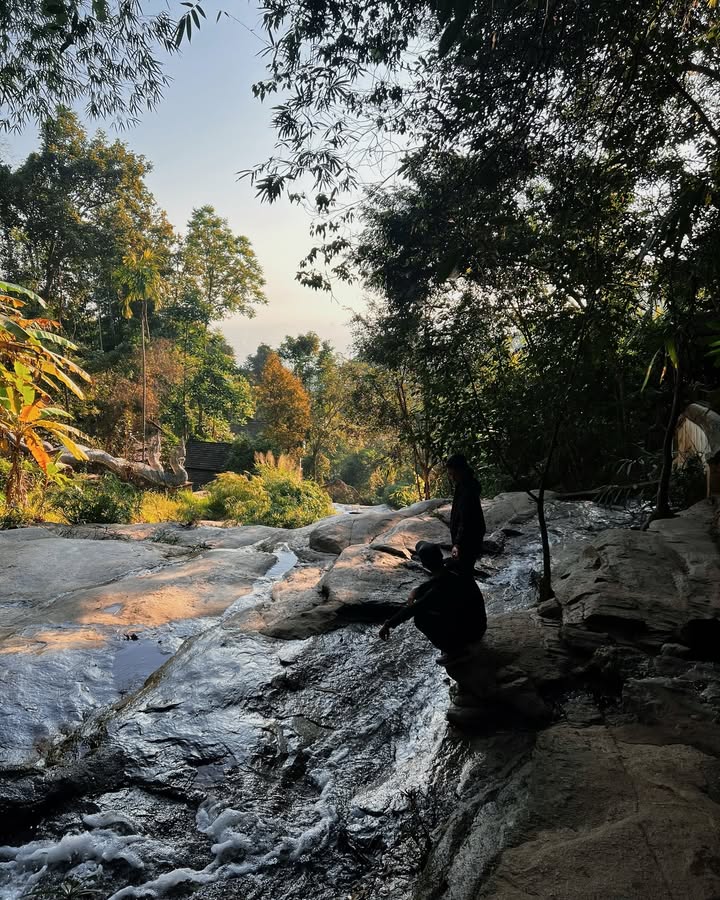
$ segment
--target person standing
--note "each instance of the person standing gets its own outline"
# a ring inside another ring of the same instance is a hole
[[[449,457],[446,463],[447,472],[454,488],[450,527],[452,544],[452,561],[451,566],[460,572],[473,575],[476,558],[481,554],[486,529],[480,494],[480,485],[463,454],[454,454]]]

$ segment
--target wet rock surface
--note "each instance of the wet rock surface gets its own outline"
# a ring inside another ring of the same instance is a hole
[[[235,533],[236,549],[206,549],[156,540],[156,535],[101,541],[34,528],[0,537],[0,549],[61,541],[134,550],[109,583],[81,578],[68,598],[34,587],[13,610],[29,617],[10,626],[2,642],[0,748],[13,747],[1,758],[0,897],[9,899],[80,883],[105,898],[180,897],[292,900],[476,898],[708,898],[720,896],[720,672],[709,641],[700,642],[688,622],[715,620],[714,582],[702,604],[703,579],[714,579],[717,551],[709,531],[712,511],[702,506],[647,533],[628,530],[633,514],[580,503],[549,504],[550,537],[555,549],[580,561],[559,563],[558,602],[534,608],[534,577],[540,547],[527,496],[506,495],[487,505],[489,529],[503,533],[497,548],[479,562],[490,620],[487,636],[468,656],[441,667],[436,652],[409,622],[382,644],[376,626],[424,576],[407,552],[417,534],[446,535],[443,509],[370,510],[288,534]],[[663,579],[652,602],[652,565]],[[158,560],[139,572],[132,559]],[[31,739],[14,739],[20,721]],[[598,610],[615,609],[609,625]]]

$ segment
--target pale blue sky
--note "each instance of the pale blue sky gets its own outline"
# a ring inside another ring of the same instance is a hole
[[[256,318],[231,317],[220,325],[241,360],[261,342],[277,344],[284,335],[313,330],[345,352],[350,338],[347,324],[354,310],[363,309],[361,289],[338,285],[337,300],[303,287],[294,279],[297,263],[312,243],[308,235],[309,218],[304,211],[282,200],[272,205],[261,204],[247,180],[238,181],[236,174],[272,154],[274,137],[270,124],[272,100],[261,103],[252,96],[251,84],[263,77],[263,60],[257,55],[263,46],[261,40],[239,22],[224,17],[217,25],[208,7],[208,19],[182,55],[170,60],[166,71],[174,78],[159,109],[145,115],[141,124],[118,135],[135,151],[146,156],[155,166],[147,182],[174,225],[182,228],[194,207],[211,203],[236,231],[250,237],[266,276],[268,305],[259,309]],[[2,155],[16,165],[37,145],[34,128],[19,137],[2,137]],[[255,27],[256,19],[252,4],[237,4],[238,14],[248,26]],[[91,131],[97,123],[88,122]]]

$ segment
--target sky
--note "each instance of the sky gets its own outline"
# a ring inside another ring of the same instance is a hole
[[[351,338],[348,324],[353,312],[364,308],[360,287],[337,285],[334,297],[304,287],[295,280],[296,265],[312,244],[308,231],[310,221],[306,212],[282,199],[271,205],[260,203],[247,179],[238,180],[237,173],[264,160],[273,153],[274,135],[270,125],[272,100],[261,103],[252,96],[251,86],[264,75],[261,35],[251,30],[256,23],[251,5],[237,4],[243,22],[224,17],[218,24],[211,15],[181,54],[170,59],[165,71],[173,78],[158,109],[145,114],[140,124],[117,134],[122,140],[153,163],[154,169],[146,181],[175,227],[182,230],[194,207],[210,204],[226,219],[235,232],[245,234],[251,241],[265,274],[268,304],[252,319],[233,315],[219,325],[241,361],[261,343],[277,345],[284,336],[313,330],[343,353],[348,351]],[[3,158],[14,165],[20,162],[38,145],[35,128],[16,136],[3,136],[1,146]],[[99,123],[87,122],[91,133]]]

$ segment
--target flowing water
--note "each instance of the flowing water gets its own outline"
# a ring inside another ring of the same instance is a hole
[[[183,896],[280,900],[360,898],[408,898],[428,850],[431,830],[448,815],[487,761],[445,723],[448,683],[433,650],[409,624],[397,630],[386,644],[377,639],[375,626],[356,624],[306,640],[282,641],[239,630],[237,615],[268,599],[273,583],[298,564],[295,554],[283,546],[275,552],[276,562],[254,587],[220,616],[187,620],[125,638],[102,676],[82,678],[81,688],[101,696],[65,753],[85,762],[96,779],[32,825],[32,830],[0,847],[0,898],[80,896],[83,887],[104,898]],[[533,574],[539,567],[540,543],[532,522],[510,537],[501,556],[482,560],[482,586],[491,618],[534,601]],[[631,526],[638,516],[632,509],[603,509],[590,503],[550,504],[549,525],[555,550],[609,526]],[[32,667],[15,669],[24,678],[33,679]],[[6,699],[2,715],[13,715],[12,699]],[[251,550],[211,552],[243,554]],[[84,647],[67,653],[89,653]]]

